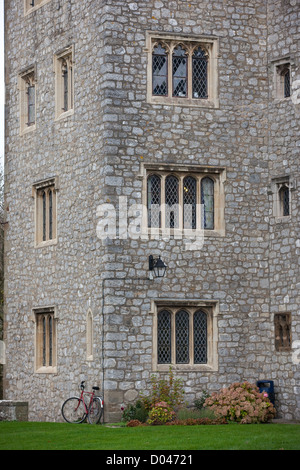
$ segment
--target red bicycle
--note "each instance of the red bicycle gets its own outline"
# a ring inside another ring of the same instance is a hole
[[[99,390],[99,387],[92,387],[92,392],[86,392],[84,383],[86,381],[82,381],[80,385],[81,391],[80,397],[71,397],[65,401],[62,407],[62,415],[66,422],[76,424],[82,423],[87,417],[89,424],[98,424],[100,420],[103,413],[103,399],[100,397],[95,395],[95,392]],[[90,395],[89,403],[86,403],[84,395]]]

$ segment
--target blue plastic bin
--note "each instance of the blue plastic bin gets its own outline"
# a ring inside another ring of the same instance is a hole
[[[268,395],[272,404],[275,405],[275,397],[274,386],[274,382],[270,380],[261,380],[256,382],[256,384],[259,389],[260,392],[264,392],[268,393]]]

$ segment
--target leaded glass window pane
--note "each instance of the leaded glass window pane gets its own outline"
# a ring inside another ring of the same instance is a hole
[[[172,67],[173,91],[173,96],[180,97],[187,97],[187,57],[186,52],[180,45],[173,50]]]
[[[281,207],[281,212],[282,216],[289,216],[290,212],[289,190],[288,186],[283,185],[279,192],[280,203]]]
[[[147,187],[147,197],[148,219],[148,227],[159,228],[161,225],[161,213],[160,209],[161,203],[161,180],[157,175],[153,175],[148,178]]]
[[[288,68],[284,74],[284,97],[290,97],[290,72]]]
[[[179,228],[179,184],[178,180],[175,176],[171,176],[171,175],[166,178],[165,183],[165,193],[166,215],[166,228]]]
[[[199,46],[194,52],[192,59],[192,78],[193,98],[204,99],[208,97],[208,91],[207,68],[207,57],[204,50]]]
[[[197,311],[199,312],[195,312],[193,320],[194,347],[194,364],[203,364],[207,363],[207,317],[206,313],[202,311]]]
[[[157,346],[158,348],[158,364],[171,364],[171,313],[166,310],[162,310],[158,315],[158,324],[157,328],[158,342]]]
[[[189,315],[185,310],[181,310],[176,313],[175,323],[176,333],[176,364],[185,364],[189,363]]]
[[[33,125],[35,122],[35,87],[33,84],[32,86],[28,86],[27,92],[28,96],[28,126]]]
[[[214,230],[214,181],[210,178],[206,177],[201,180],[201,203],[203,206],[203,229]]]
[[[183,196],[184,224],[184,228],[189,229],[196,229],[196,181],[194,177],[189,176],[184,178],[183,183]]]
[[[167,69],[168,71],[167,63],[168,65],[166,49],[160,44],[154,48],[152,58],[152,91],[153,95],[167,96],[168,92],[168,76]]]
[[[63,66],[63,85],[64,89],[63,93],[64,99],[63,101],[64,105],[64,111],[66,111],[69,109],[69,105],[68,92],[69,94],[68,87],[68,80],[69,82],[68,73],[68,67],[66,61]]]
[[[49,191],[49,239],[52,239],[53,229],[53,196],[51,188]]]
[[[47,234],[46,233],[46,202],[47,196],[45,191],[44,191],[42,196],[43,202],[43,241],[46,241]]]

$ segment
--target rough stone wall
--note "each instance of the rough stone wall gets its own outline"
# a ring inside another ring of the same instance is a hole
[[[35,403],[30,404],[30,419],[60,420],[60,402],[81,380],[101,384],[105,392],[106,420],[119,419],[121,405],[137,398],[139,392],[147,390],[152,372],[153,332],[151,301],[159,298],[219,301],[218,332],[218,372],[177,371],[184,380],[187,399],[191,401],[205,389],[211,391],[241,380],[273,379],[280,399],[278,409],[287,416],[299,417],[299,404],[296,400],[299,369],[291,362],[291,353],[275,353],[273,316],[289,294],[288,308],[293,315],[293,335],[298,335],[299,277],[295,239],[298,233],[294,224],[279,230],[271,218],[272,201],[268,190],[271,178],[282,172],[282,166],[298,175],[295,140],[297,130],[296,107],[291,101],[275,105],[271,98],[270,60],[290,51],[298,62],[295,26],[299,8],[294,2],[220,1],[168,1],[108,2],[90,1],[82,8],[82,2],[52,1],[25,18],[12,0],[6,5],[6,70],[7,92],[6,193],[8,227],[6,235],[6,337],[8,361],[5,379],[5,398],[27,400],[35,390]],[[127,196],[128,205],[141,204],[143,179],[140,175],[141,163],[177,163],[188,165],[218,166],[226,168],[225,207],[225,237],[206,237],[203,249],[196,252],[184,252],[181,240],[111,240],[102,245],[96,234],[98,204],[108,202],[118,209],[119,196]],[[146,34],[148,30],[189,35],[216,35],[219,39],[219,109],[193,108],[181,106],[152,105],[146,102],[147,69]],[[33,249],[34,215],[31,187],[34,181],[54,175],[59,175],[58,212],[58,245],[41,249]],[[32,307],[56,305],[58,314],[58,375],[39,375],[34,373],[34,325],[31,319]],[[70,119],[54,122],[54,81],[52,63],[53,53],[71,43],[75,44],[75,113]],[[17,77],[19,70],[36,61],[38,74],[37,131],[19,137]],[[168,267],[166,278],[149,282],[147,276],[148,254],[161,254]],[[88,307],[94,314],[94,361],[85,361],[85,330]],[[279,29],[282,13],[288,35]],[[292,207],[296,218],[297,202],[296,192]],[[285,265],[287,249],[290,263]],[[284,283],[279,275],[284,270]]]

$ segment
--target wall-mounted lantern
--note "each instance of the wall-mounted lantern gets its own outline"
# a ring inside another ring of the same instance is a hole
[[[153,277],[164,277],[166,272],[167,266],[161,259],[161,257],[155,258],[151,255],[149,257],[149,278],[153,280]]]

